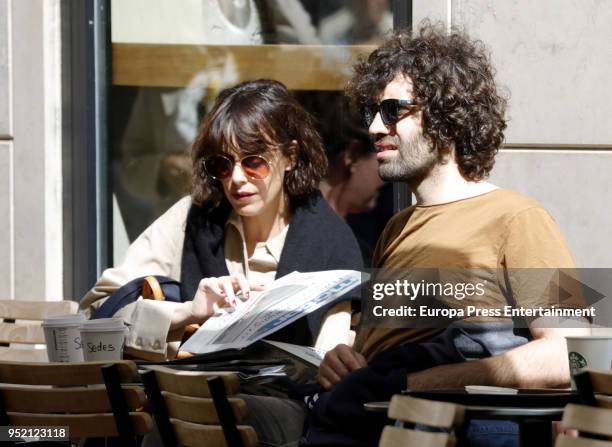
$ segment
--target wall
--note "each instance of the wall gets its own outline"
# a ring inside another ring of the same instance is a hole
[[[580,267],[612,267],[612,251],[610,245],[612,214],[608,206],[612,199],[612,189],[608,176],[612,169],[612,102],[609,97],[612,74],[612,33],[608,25],[612,20],[612,2],[605,0],[586,0],[578,2],[565,0],[413,0],[414,24],[426,17],[443,21],[448,25],[464,27],[472,36],[482,39],[491,51],[499,83],[510,92],[509,125],[506,134],[506,146],[499,155],[491,177],[493,183],[518,190],[536,198],[549,210],[562,228]]]
[[[59,69],[60,65],[59,0],[0,0],[0,253],[0,283],[3,287],[0,299],[41,299],[54,300],[62,298],[62,213],[61,189],[60,92]]]

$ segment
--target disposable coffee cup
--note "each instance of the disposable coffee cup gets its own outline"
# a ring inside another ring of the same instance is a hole
[[[569,364],[572,378],[571,383],[573,389],[577,389],[573,377],[573,376],[579,373],[586,368],[602,369],[607,370],[611,369],[612,357],[612,336],[572,336],[566,338]]]
[[[122,359],[123,347],[127,329],[121,318],[107,318],[103,319],[91,320],[81,323],[80,330],[84,359],[85,361],[114,360],[118,360]]]
[[[47,354],[50,362],[79,362],[84,360],[81,340],[80,327],[87,318],[82,314],[72,314],[68,315],[51,316],[43,320],[41,325],[43,329],[47,348]]]

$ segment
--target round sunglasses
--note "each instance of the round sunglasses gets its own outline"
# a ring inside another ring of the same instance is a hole
[[[214,155],[207,158],[203,161],[204,171],[214,179],[221,180],[231,177],[236,161],[228,156],[224,155]],[[252,179],[261,180],[268,176],[271,168],[268,160],[262,156],[253,154],[242,157],[238,162],[246,176]]]
[[[416,107],[417,103],[413,100],[386,99],[377,104],[369,104],[364,107],[363,111],[367,127],[371,125],[374,120],[377,113],[380,112],[382,121],[386,126],[395,125],[400,119],[400,112],[402,108],[407,108]]]

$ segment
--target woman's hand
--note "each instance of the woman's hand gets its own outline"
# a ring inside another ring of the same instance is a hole
[[[228,305],[235,307],[238,301],[236,294],[241,291],[243,300],[248,300],[252,291],[260,291],[264,289],[266,285],[250,281],[248,281],[244,275],[233,275],[229,276],[205,278],[200,281],[196,292],[192,301],[184,303],[175,311],[172,320],[171,327],[174,328],[194,323],[201,324],[211,316],[219,309]]]
[[[256,291],[264,290],[264,285],[248,281],[244,275],[234,275],[230,276],[207,278],[201,280],[192,303],[190,323],[201,323],[216,312],[220,308],[225,307],[229,305],[233,307],[237,305],[238,299],[235,294],[242,291],[242,300],[249,300],[251,290]]]

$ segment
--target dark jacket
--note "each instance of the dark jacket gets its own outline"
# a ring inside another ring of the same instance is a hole
[[[306,272],[339,269],[363,270],[362,257],[356,239],[348,226],[330,207],[317,190],[305,204],[294,209],[276,273],[276,279],[294,271]],[[181,293],[183,301],[192,300],[201,278],[224,276],[229,274],[224,255],[224,245],[225,225],[232,208],[227,201],[217,207],[192,205],[187,220],[181,270]],[[316,340],[324,315],[332,305],[320,309],[278,331],[268,338],[279,341],[312,346]]]

